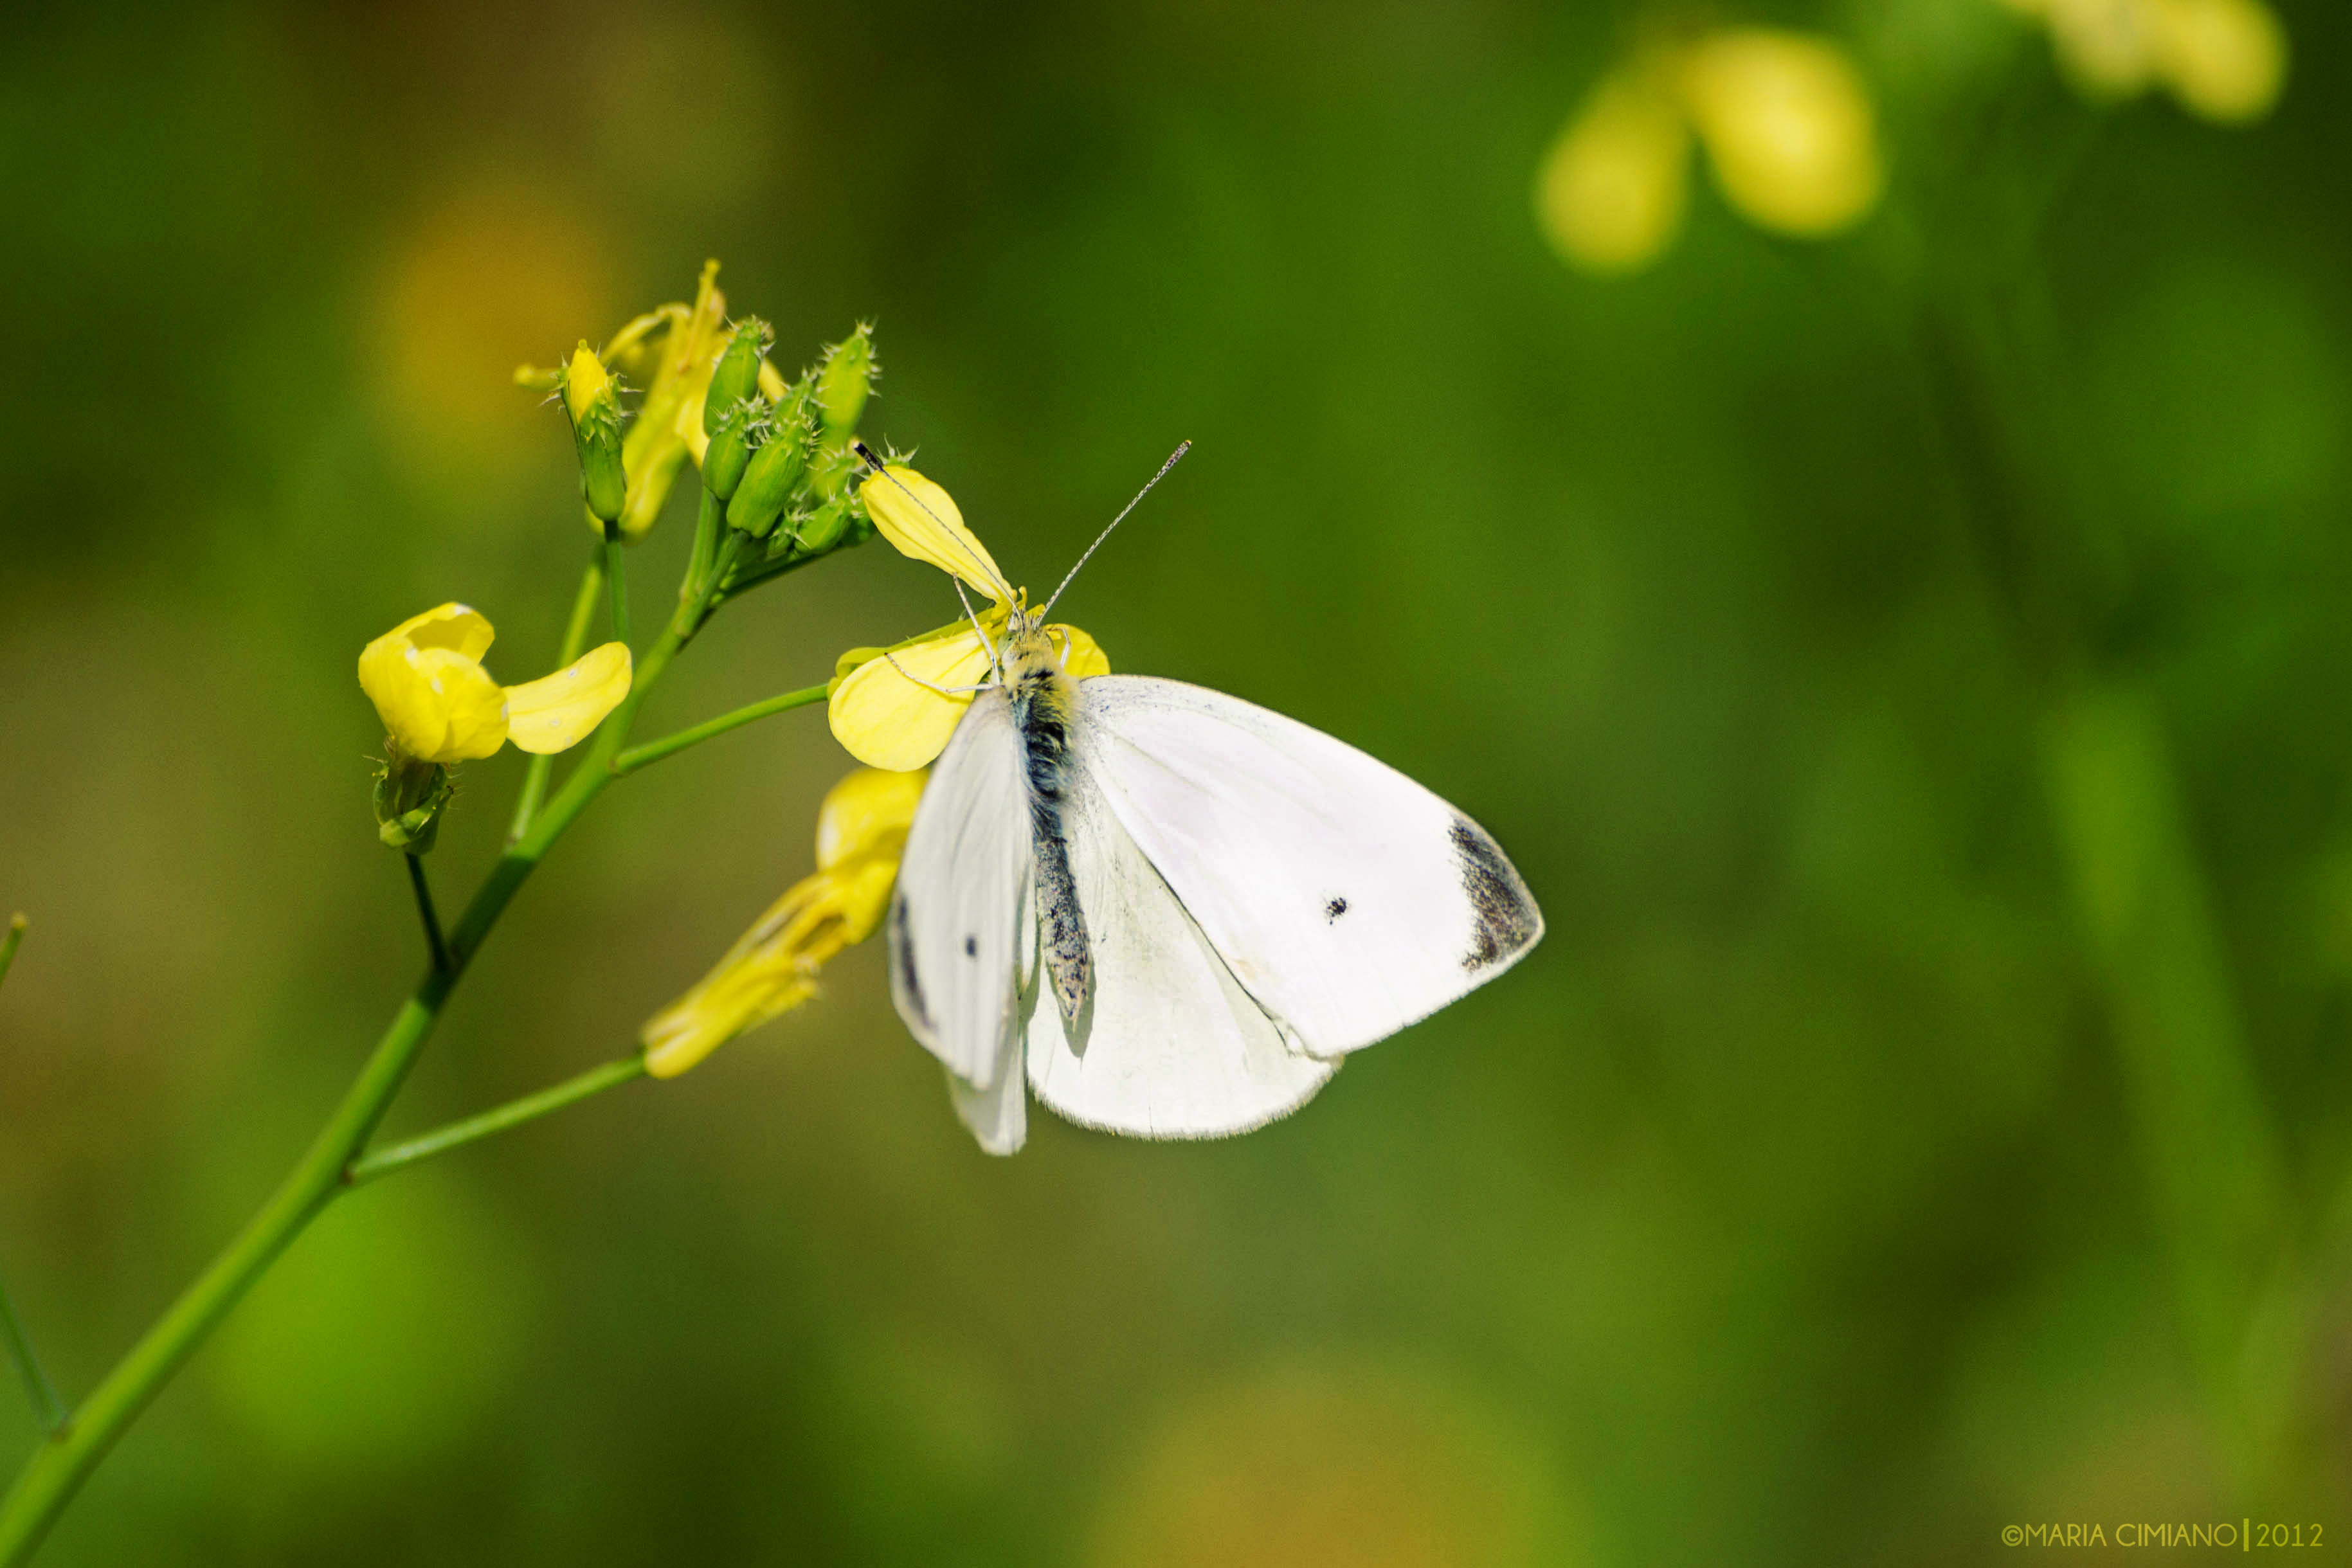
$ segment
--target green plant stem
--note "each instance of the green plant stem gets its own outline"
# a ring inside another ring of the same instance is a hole
[[[600,543],[592,553],[576,596],[556,667],[567,667],[584,652],[589,625],[604,588],[604,573],[603,552],[607,547]],[[553,753],[537,753],[530,758],[506,842],[510,846],[521,840],[545,797],[554,761]]]
[[[5,936],[0,937],[0,981],[4,981],[12,966],[28,924],[27,918],[20,912],[11,917]]]
[[[620,778],[706,740],[772,715],[823,702],[828,696],[829,685],[822,684],[783,694],[739,708],[665,737],[619,753],[608,766],[615,776]]]
[[[619,523],[607,521],[604,526],[604,574],[609,587],[611,622],[614,639],[626,645],[631,644],[625,560],[625,548]]]
[[[450,967],[428,971],[399,1010],[349,1090],[301,1158],[259,1210],[109,1374],[77,1411],[35,1450],[0,1505],[0,1568],[15,1568],[30,1555],[95,1466],[257,1280],[321,1209],[346,1187],[345,1173],[363,1151],[437,1022],[442,1008],[512,897],[552,845],[615,777],[608,766],[623,748],[638,707],[696,625],[707,603],[699,598],[684,604],[638,665],[632,688],[542,813],[488,874],[446,942]]]
[[[432,967],[436,971],[446,971],[451,964],[421,857],[413,852],[404,854],[426,941]]]
[[[434,1156],[523,1124],[646,1075],[646,1061],[641,1053],[603,1064],[560,1083],[362,1157],[348,1167],[346,1184],[357,1186]]]
[[[36,1416],[45,1433],[55,1435],[63,1430],[68,1415],[41,1364],[4,1284],[0,1284],[0,1337],[5,1337],[11,1360],[15,1363]]]

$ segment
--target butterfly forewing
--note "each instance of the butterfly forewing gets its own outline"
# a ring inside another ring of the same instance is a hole
[[[1024,956],[1020,944],[1034,940],[1030,923],[1021,918],[1031,862],[1031,831],[1018,739],[1003,690],[983,691],[972,702],[932,769],[908,836],[888,918],[892,998],[909,1030],[957,1076],[977,1091],[998,1087],[1000,1069],[1010,1062],[1014,1116],[1019,1107],[1019,1055],[1006,1051]]]
[[[1238,699],[1174,681],[1108,674],[1080,683],[1080,758],[1118,820],[1243,988],[1317,1057],[1333,1057],[1371,1043],[1434,1011],[1507,968],[1541,936],[1542,919],[1517,871],[1485,831],[1415,781],[1320,731]]]

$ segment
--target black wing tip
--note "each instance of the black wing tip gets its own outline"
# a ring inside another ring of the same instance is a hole
[[[1465,972],[1481,977],[1507,965],[1534,945],[1543,934],[1543,918],[1524,882],[1495,840],[1471,820],[1456,814],[1449,832],[1473,918],[1471,941],[1460,962]]]

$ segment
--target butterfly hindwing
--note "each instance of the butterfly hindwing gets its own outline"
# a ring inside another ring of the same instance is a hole
[[[1314,1057],[1330,1059],[1374,1042],[1443,1007],[1507,968],[1541,936],[1542,917],[1512,864],[1486,831],[1420,784],[1327,734],[1239,699],[1175,681],[1108,674],[1079,683],[1080,760],[1118,822],[1240,985]]]
[[[1072,882],[1085,916],[1093,981],[1087,1004],[1068,1027],[1042,973],[1031,981],[1022,1000],[1028,1077],[1038,1100],[1070,1121],[1104,1130],[1160,1138],[1208,1137],[1244,1132],[1284,1114],[1311,1097],[1336,1068],[1291,1050],[1264,1009],[1242,988],[1119,821],[1087,766],[1082,738],[1063,793],[1063,826]],[[1086,727],[1083,702],[1076,728]]]
[[[1033,925],[1023,916],[1033,852],[1019,743],[1003,691],[993,688],[976,696],[933,768],[908,836],[887,920],[892,998],[908,1029],[966,1085],[982,1092],[998,1089],[1024,964],[1023,944],[1034,942]],[[998,1136],[1019,1137],[1020,1100],[1018,1056],[1013,1054],[1010,1113],[998,1104],[992,1117]]]

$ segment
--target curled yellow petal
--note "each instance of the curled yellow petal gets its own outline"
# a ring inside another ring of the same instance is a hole
[[[871,936],[882,919],[926,775],[860,768],[835,786],[820,808],[817,835],[818,873],[795,884],[747,931],[698,984],[647,1023],[641,1031],[648,1073],[658,1078],[675,1077],[693,1067],[728,1040],[800,1005],[815,994],[817,973],[840,949]]]
[[[614,641],[590,651],[572,664],[541,679],[505,688],[507,737],[524,752],[551,753],[567,749],[586,737],[627,695],[633,677],[633,663],[627,645]]]
[[[839,679],[828,704],[828,720],[836,740],[856,759],[871,768],[901,771],[926,767],[942,750],[971,699],[971,693],[957,691],[986,681],[991,669],[990,652],[977,632],[970,625],[869,660]]]
[[[1685,104],[1706,148],[1718,183],[1730,204],[1759,226],[1809,237],[1833,233],[1856,222],[1876,204],[1884,179],[1872,105],[1859,72],[1843,50],[1824,40],[1773,28],[1734,28],[1710,34],[1687,51],[1680,76]]]
[[[411,617],[376,642],[380,643],[398,640],[418,648],[446,648],[467,659],[479,662],[494,641],[495,632],[485,617],[468,606],[453,601]]]
[[[816,963],[805,958],[810,940],[832,917],[830,879],[821,873],[797,883],[743,936],[702,981],[648,1021],[640,1031],[648,1072],[656,1078],[674,1078],[696,1065],[726,1040],[805,1001],[815,993]]]
[[[1011,590],[988,552],[963,522],[959,509],[944,489],[911,468],[895,465],[864,481],[858,492],[879,532],[902,554],[948,571],[1001,603],[1012,598]]]
[[[924,771],[892,771],[863,768],[849,774],[828,793],[819,810],[815,842],[816,862],[821,872],[833,870],[853,860],[884,853],[895,859],[902,847],[928,776]]]
[[[467,607],[452,602],[411,618],[365,646],[358,661],[359,680],[394,743],[411,757],[427,763],[446,763],[488,756],[506,739],[504,695],[478,663],[495,635],[487,620]]]
[[[1045,627],[1045,632],[1060,654],[1065,672],[1075,680],[1108,674],[1111,668],[1107,655],[1091,636],[1075,626],[1056,623]]]
[[[1584,270],[1599,273],[1627,273],[1645,266],[1664,249],[1680,227],[1685,204],[1690,152],[1690,134],[1680,110],[1643,69],[1622,71],[1602,83],[1554,141],[1538,167],[1535,196],[1536,214],[1542,234],[1564,260]]]

